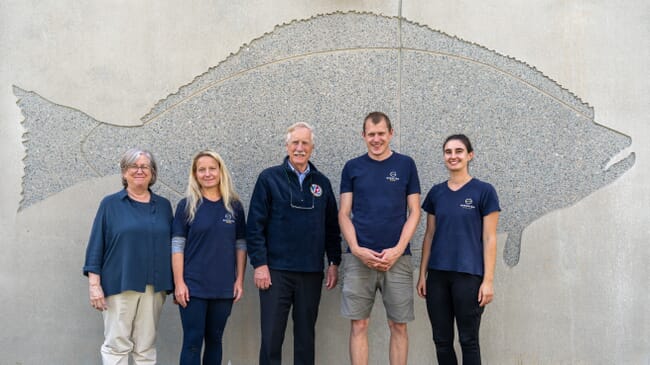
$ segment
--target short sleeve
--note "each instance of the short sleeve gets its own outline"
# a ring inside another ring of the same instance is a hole
[[[436,186],[433,186],[427,194],[427,195],[422,204],[422,209],[428,213],[434,215],[435,215],[435,196]]]
[[[350,174],[351,176],[350,169],[351,171],[350,161],[348,161],[344,166],[341,177],[340,188],[340,194],[344,193],[353,192],[353,184]]]
[[[481,215],[485,216],[496,211],[501,211],[500,205],[497,193],[495,188],[490,184],[486,183],[482,196],[480,208],[481,208]]]
[[[186,207],[186,200],[184,197],[177,205],[177,206],[172,225],[172,237],[183,237],[187,238],[188,225],[187,222],[187,215],[185,211]]]
[[[246,228],[245,213],[241,202],[237,201],[233,206],[235,212],[236,222],[236,240],[241,240],[246,238]]]
[[[420,184],[419,179],[417,168],[415,162],[412,158],[409,158],[410,164],[410,172],[409,181],[407,189],[407,195],[416,194],[420,194],[421,192]]]

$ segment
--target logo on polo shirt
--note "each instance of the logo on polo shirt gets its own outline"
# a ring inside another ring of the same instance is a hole
[[[400,180],[398,176],[397,178],[397,172],[395,171],[390,171],[389,175],[385,178],[390,182],[395,182]]]
[[[473,205],[473,201],[471,198],[467,198],[464,200],[464,204],[460,204],[460,207],[466,209],[475,209],[475,206]]]
[[[322,196],[322,189],[319,185],[315,184],[312,184],[310,188],[310,190],[313,196],[318,197]]]
[[[230,224],[236,223],[231,213],[226,213],[222,221],[225,223]]]

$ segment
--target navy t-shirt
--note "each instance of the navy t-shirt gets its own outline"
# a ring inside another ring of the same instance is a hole
[[[390,157],[382,161],[373,160],[366,154],[351,160],[346,163],[342,172],[340,188],[341,193],[353,192],[352,213],[352,222],[354,226],[359,246],[371,249],[379,252],[384,249],[394,247],[399,240],[403,226],[407,219],[407,196],[413,194],[420,194],[420,186],[416,166],[414,160],[408,156],[393,152]],[[410,243],[405,250],[405,254],[410,254]]]
[[[500,211],[498,196],[493,186],[488,183],[473,178],[457,191],[450,190],[446,181],[433,186],[423,202],[422,207],[426,212],[435,216],[435,229],[428,266],[429,269],[461,272],[482,276],[484,272],[482,231],[483,233],[483,217],[495,211]]]
[[[185,237],[186,241],[184,251],[184,280],[190,292],[190,296],[206,299],[223,298],[233,298],[233,285],[236,278],[236,239],[245,239],[245,217],[243,208],[240,202],[233,203],[234,215],[227,211],[222,199],[214,202],[204,198],[198,207],[193,222],[187,224],[187,218],[185,210],[186,199],[182,199],[178,204],[173,222],[172,231],[172,237]]]

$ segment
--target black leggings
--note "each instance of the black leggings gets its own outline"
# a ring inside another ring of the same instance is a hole
[[[464,365],[481,365],[479,338],[479,328],[483,308],[478,305],[478,293],[483,277],[471,274],[449,271],[429,270],[426,282],[426,298],[427,310],[431,324],[438,362],[441,365],[454,365],[458,364],[454,348],[454,319],[456,320],[462,352]]]

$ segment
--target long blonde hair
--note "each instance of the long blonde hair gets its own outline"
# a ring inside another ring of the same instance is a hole
[[[232,214],[234,214],[232,203],[239,201],[239,196],[235,190],[233,185],[231,176],[222,157],[217,153],[211,150],[204,150],[197,153],[193,158],[189,173],[188,185],[186,193],[186,208],[187,222],[190,223],[194,220],[196,212],[203,199],[200,186],[196,178],[197,160],[202,157],[210,157],[218,162],[220,174],[219,190],[225,206],[226,210]]]

